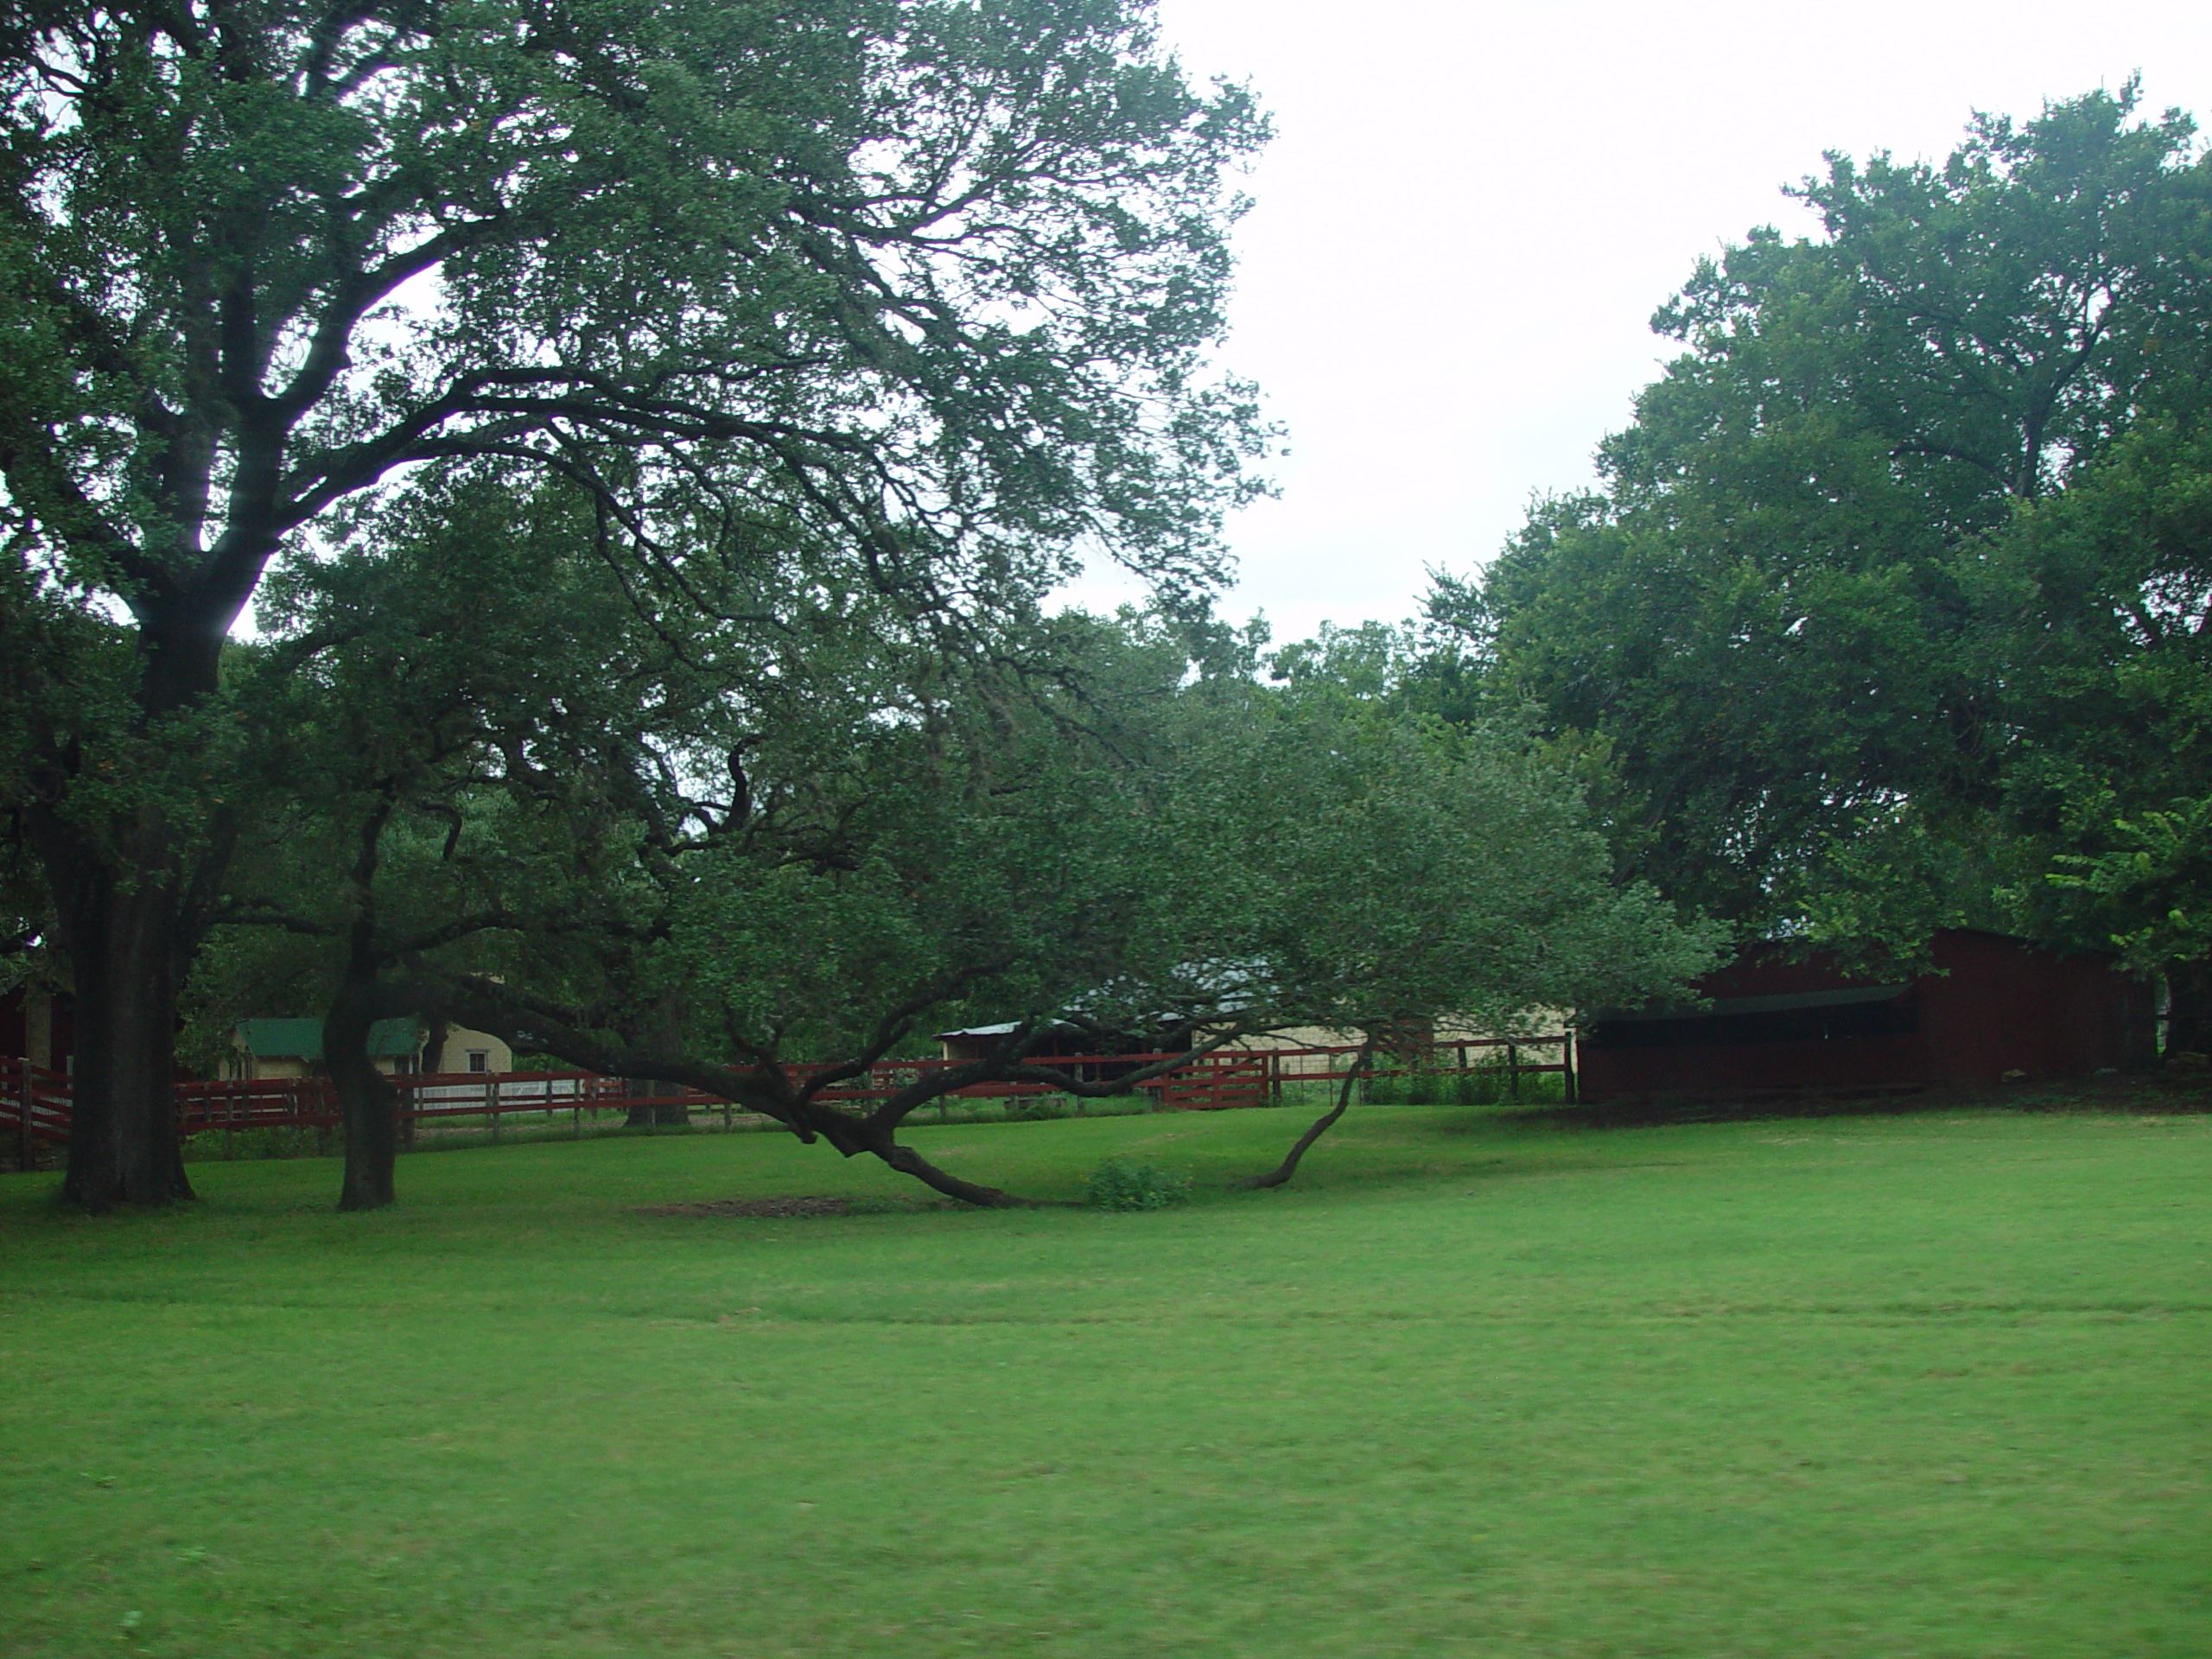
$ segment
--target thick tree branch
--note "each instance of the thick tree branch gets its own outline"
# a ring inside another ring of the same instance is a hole
[[[1345,1113],[1357,1080],[1370,1065],[1375,1044],[1371,1036],[1363,1044],[1343,1079],[1336,1105],[1306,1129],[1274,1170],[1234,1184],[1240,1190],[1265,1190],[1284,1185],[1293,1178],[1305,1153]]]

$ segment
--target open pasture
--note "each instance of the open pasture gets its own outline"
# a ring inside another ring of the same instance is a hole
[[[1358,1107],[1282,1192],[1225,1195],[1222,1182],[1272,1162],[1306,1114],[1276,1110],[930,1128],[916,1138],[957,1170],[1066,1198],[1103,1155],[1126,1149],[1196,1174],[1200,1202],[1160,1213],[914,1211],[742,1219],[646,1213],[680,1202],[827,1192],[902,1202],[918,1191],[879,1167],[768,1135],[683,1135],[450,1152],[403,1160],[397,1210],[330,1214],[336,1166],[321,1160],[194,1165],[203,1204],[182,1213],[85,1221],[52,1208],[50,1175],[0,1180],[0,1651],[20,1656],[770,1656],[1472,1655],[1556,1659],[2161,1656],[2211,1652],[2212,1119],[1959,1112],[1589,1131],[1452,1107]]]

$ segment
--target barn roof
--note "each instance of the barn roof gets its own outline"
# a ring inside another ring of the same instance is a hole
[[[1598,1011],[1589,1017],[1597,1020],[1643,1020],[1709,1018],[1729,1014],[1779,1012],[1889,1001],[1904,995],[1913,988],[1909,983],[1819,990],[1800,993],[1713,998],[1703,1007],[1669,1003],[1640,1009],[1608,1009]]]
[[[274,1018],[242,1020],[235,1027],[238,1039],[254,1057],[321,1060],[323,1057],[323,1020],[317,1018]],[[410,1016],[375,1022],[369,1028],[367,1048],[372,1058],[395,1058],[413,1053],[422,1046],[424,1034],[421,1023]]]

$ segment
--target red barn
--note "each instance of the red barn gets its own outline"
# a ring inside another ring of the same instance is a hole
[[[0,1057],[29,1060],[34,1065],[57,1071],[68,1071],[74,1046],[73,999],[64,994],[57,995],[17,987],[0,995]]]
[[[2105,954],[2062,952],[1993,932],[1962,929],[1938,931],[1932,944],[1934,970],[1918,975],[1842,972],[1832,956],[1794,957],[1783,944],[1742,946],[1734,962],[1695,983],[1707,1009],[1611,1011],[1598,1014],[1580,1041],[1580,1098],[1592,1101],[1669,1094],[1726,1095],[1778,1090],[1878,1090],[2082,1077],[2105,1069],[2150,1065],[2156,1054],[2152,989]]]

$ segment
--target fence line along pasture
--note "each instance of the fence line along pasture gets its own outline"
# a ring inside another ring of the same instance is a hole
[[[720,1110],[728,1124],[739,1106],[702,1091],[576,1071],[392,1075],[402,1122],[417,1124],[445,1119],[487,1119],[495,1136],[503,1116],[569,1115],[581,1134],[584,1114],[646,1107]],[[1224,1050],[1201,1055],[1137,1086],[1161,1110],[1213,1110],[1262,1106],[1281,1100],[1287,1086],[1335,1084],[1348,1075],[1357,1045]],[[334,1088],[326,1077],[184,1081],[175,1084],[180,1133],[284,1128],[328,1130],[341,1123]],[[1465,1039],[1428,1044],[1370,1070],[1373,1078],[1491,1074],[1516,1096],[1523,1077],[1559,1074],[1567,1099],[1574,1095],[1572,1039],[1563,1033],[1520,1039]],[[0,1055],[0,1143],[13,1146],[18,1168],[30,1168],[37,1145],[67,1144],[73,1096],[68,1075]],[[819,1098],[844,1102],[879,1100],[963,1062],[915,1059],[884,1062],[822,1090]],[[1106,1083],[1176,1056],[1176,1052],[1039,1057],[1039,1061],[1084,1083]],[[1039,1097],[1065,1092],[1041,1083],[986,1082],[953,1089],[944,1100]],[[788,1071],[799,1083],[821,1075],[828,1066],[792,1066]],[[1537,1062],[1523,1057],[1528,1049],[1557,1052],[1556,1061]]]

